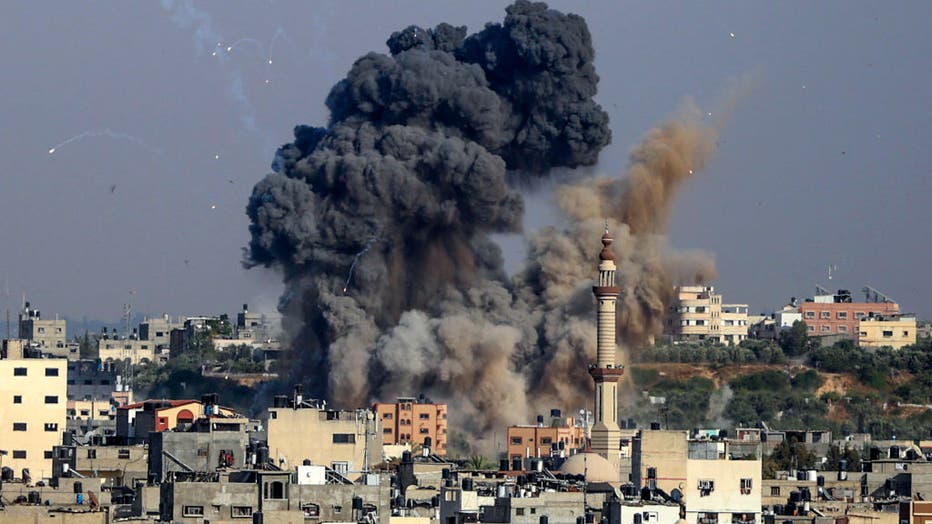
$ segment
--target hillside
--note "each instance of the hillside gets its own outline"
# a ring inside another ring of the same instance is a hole
[[[707,345],[652,348],[639,355],[639,361],[628,365],[628,380],[623,391],[623,405],[642,426],[652,421],[659,421],[668,427],[685,429],[710,426],[727,428],[764,422],[773,428],[791,429],[812,428],[832,429],[835,433],[870,432],[879,438],[928,438],[932,422],[932,344],[925,342],[899,350],[885,349],[871,350],[855,347],[850,342],[822,348],[809,346],[789,359],[775,343],[750,342],[734,348]],[[657,404],[657,397],[665,397],[666,404]]]

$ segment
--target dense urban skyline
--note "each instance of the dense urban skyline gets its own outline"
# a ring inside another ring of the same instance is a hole
[[[384,53],[387,35],[412,23],[430,27],[444,21],[478,30],[488,20],[500,20],[506,2],[438,6],[426,13],[411,1],[387,10],[360,3],[197,4],[197,10],[180,3],[126,5],[103,3],[61,5],[56,11],[30,4],[4,6],[0,25],[4,53],[0,60],[7,81],[0,89],[0,113],[7,124],[0,133],[4,172],[0,205],[6,225],[0,234],[7,256],[0,266],[0,301],[15,312],[24,293],[46,313],[113,319],[130,300],[137,311],[154,314],[234,311],[241,302],[272,308],[281,292],[278,277],[265,270],[243,270],[241,249],[249,241],[244,207],[252,186],[267,172],[275,147],[289,140],[293,125],[326,123],[325,94],[359,56],[371,50]],[[688,96],[710,112],[737,78],[751,76],[755,84],[722,130],[717,158],[680,196],[669,228],[672,245],[709,251],[716,257],[719,277],[713,284],[731,301],[749,303],[753,312],[768,311],[792,296],[811,296],[815,284],[855,291],[869,283],[898,301],[904,309],[928,317],[932,312],[927,274],[932,258],[926,239],[932,232],[926,205],[932,196],[930,94],[927,61],[932,41],[924,27],[932,8],[921,1],[885,6],[836,2],[808,6],[805,15],[792,5],[716,3],[710,6],[549,2],[553,7],[584,15],[592,32],[600,81],[598,100],[610,115],[614,142],[602,152],[596,172],[617,178],[625,169],[627,153],[647,129],[679,109]],[[524,226],[529,230],[559,221],[544,191],[529,203]],[[519,240],[504,239],[511,270],[524,256]],[[838,266],[829,282],[828,265]]]

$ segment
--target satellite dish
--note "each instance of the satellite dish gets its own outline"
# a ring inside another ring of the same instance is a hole
[[[683,496],[681,491],[679,489],[675,488],[671,491],[670,496],[671,500],[677,503],[681,501]]]

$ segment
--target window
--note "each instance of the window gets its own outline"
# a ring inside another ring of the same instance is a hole
[[[59,376],[59,369],[57,368],[45,368],[45,376],[50,376],[54,377],[55,376]]]
[[[848,317],[848,313],[845,311],[839,311],[835,314],[837,319],[846,320]]]
[[[830,333],[831,331],[831,327],[827,325],[822,325],[820,330],[822,334],[823,333]]]
[[[318,504],[309,503],[301,506],[301,508],[304,514],[304,518],[306,519],[319,517],[320,512]]]
[[[349,463],[345,461],[339,461],[331,463],[331,469],[342,475],[348,474],[349,467]]]
[[[552,443],[552,438],[550,437],[542,437],[540,443],[543,445],[551,445]]]
[[[264,498],[269,499],[275,499],[279,500],[285,498],[284,485],[283,481],[272,481],[266,483],[264,487]]]
[[[909,337],[909,332],[907,331],[903,331],[902,334],[903,337]]]
[[[232,506],[231,517],[234,518],[244,518],[251,517],[253,513],[252,506]]]
[[[425,413],[421,413],[420,415],[419,413],[419,419],[422,420],[429,420],[430,417],[429,414]]]
[[[203,516],[204,514],[203,506],[183,506],[182,514],[186,517],[196,517]]]
[[[383,433],[386,434],[391,434],[393,430],[392,431],[392,428],[385,427],[387,428],[383,428]]]
[[[893,331],[891,330],[884,330],[883,333],[883,337],[892,337],[893,335]]]
[[[848,329],[848,327],[844,325],[839,325],[838,328],[838,332],[841,333],[847,333]]]
[[[815,331],[814,326],[810,325],[807,325],[807,332],[809,332],[811,333]]]
[[[779,497],[780,495],[780,487],[778,486],[771,486],[770,491],[770,496],[775,497]]]
[[[16,404],[22,404],[22,396],[20,395],[14,395],[13,398],[13,403]]]
[[[750,495],[752,491],[752,478],[740,478],[740,491],[742,495]]]
[[[524,516],[525,514],[525,508],[519,508],[516,508],[516,515],[519,516]]]
[[[821,311],[820,314],[820,319],[830,319],[831,317],[831,312],[829,311]]]
[[[51,451],[44,451],[43,455],[44,457],[44,459],[52,459],[53,457],[53,452]]]
[[[814,311],[806,311],[805,314],[805,318],[809,319],[813,319],[815,318],[815,314]]]
[[[58,396],[51,395],[47,395],[44,399],[45,404],[58,404]]]
[[[130,450],[128,449],[119,449],[118,452],[118,458],[121,459],[129,459],[130,457]]]
[[[87,452],[87,458],[90,459],[95,459],[97,458],[96,453],[97,450],[95,449],[88,449]]]
[[[332,436],[332,442],[336,444],[355,444],[355,434],[334,433]]]
[[[13,450],[13,458],[16,459],[25,459],[27,458],[27,454],[25,450]]]
[[[85,379],[84,381],[84,385],[92,385],[93,383],[94,382],[90,379]]]
[[[54,432],[58,431],[58,424],[56,423],[45,423],[44,426],[44,431],[49,432]]]
[[[419,429],[419,433],[422,434],[427,434],[429,433],[429,429],[425,427],[423,427]]]
[[[383,415],[383,419],[388,420],[392,420],[393,418],[393,414],[391,413],[384,413]]]
[[[860,312],[855,312],[855,317],[858,319],[862,319],[860,318],[864,317],[864,312],[862,312],[858,311]]]
[[[90,415],[90,411],[88,410],[81,410],[80,412],[81,416],[88,416]]]
[[[27,368],[23,367],[18,367],[14,368],[14,376],[27,376]]]
[[[38,333],[43,334],[45,333],[45,328],[43,327],[38,327],[37,329]]]
[[[520,445],[524,442],[523,441],[521,437],[511,437],[510,441],[511,445]]]
[[[27,431],[27,423],[23,422],[14,422],[13,425],[13,431]]]
[[[101,385],[110,385],[110,380],[108,379],[102,379],[100,382]]]
[[[714,491],[714,480],[698,480],[698,489],[700,492],[700,496],[706,496],[710,495],[712,491]]]

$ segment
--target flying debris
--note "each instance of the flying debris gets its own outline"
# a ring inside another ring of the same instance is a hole
[[[117,186],[116,184],[111,184],[109,189],[111,194],[114,194]]]
[[[734,32],[730,32],[729,34],[731,38],[735,38],[735,36],[736,36]]]
[[[53,147],[54,148],[50,148],[48,151],[49,154],[54,154],[56,150],[57,149]]]
[[[367,253],[375,243],[384,240],[382,237],[374,236],[368,240],[361,251],[356,254],[350,267],[348,273],[342,292],[344,294],[346,294],[353,275],[354,270],[361,257]]]
[[[220,154],[215,154],[214,156],[215,160],[219,160],[220,158]]]
[[[210,207],[211,210],[215,210],[217,206],[215,204],[211,204]]]

